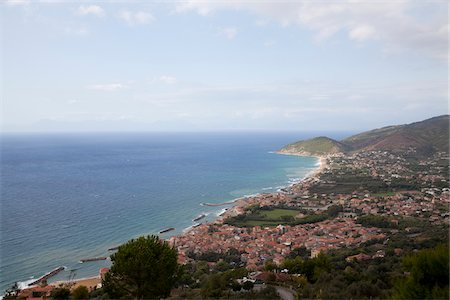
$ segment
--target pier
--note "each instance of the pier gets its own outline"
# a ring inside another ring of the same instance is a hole
[[[193,219],[193,222],[196,222],[204,218],[205,216],[206,218],[206,214],[202,214]]]
[[[161,234],[171,231],[175,230],[175,228],[173,227],[169,227],[171,228],[164,229],[160,231],[159,230],[159,234]]]
[[[82,259],[78,262],[82,263],[89,262],[104,260],[106,260],[109,258],[107,257],[93,257],[95,258],[90,258]]]
[[[66,268],[61,266],[47,273],[36,280],[28,284],[28,286],[37,285],[44,282],[48,279],[54,276],[65,269]]]
[[[216,203],[201,203],[202,206],[209,206],[213,207],[218,206],[230,205],[234,203],[234,201],[228,201],[230,202]]]

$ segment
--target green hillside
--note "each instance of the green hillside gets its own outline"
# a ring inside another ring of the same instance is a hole
[[[290,144],[282,148],[279,152],[289,154],[314,155],[323,155],[341,152],[365,151],[374,150],[405,151],[406,149],[415,148],[418,153],[426,155],[438,151],[449,152],[449,115],[444,115],[422,121],[404,125],[389,126],[361,133],[347,138],[341,141],[336,141],[327,137],[319,137]]]
[[[297,143],[290,144],[282,148],[279,152],[287,154],[292,154],[315,155],[323,155],[333,153],[343,152],[345,150],[345,146],[339,142],[334,140],[327,137],[317,137],[312,139],[303,141],[295,142]]]

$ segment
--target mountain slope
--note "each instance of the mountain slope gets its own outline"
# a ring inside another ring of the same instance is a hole
[[[429,153],[437,151],[441,151],[448,152],[449,148],[449,115],[445,115],[405,125],[391,126],[373,130],[352,136],[341,141],[353,151],[364,150],[380,150],[401,151],[411,147],[415,148],[422,153]]]
[[[287,145],[280,150],[280,153],[310,155],[320,155],[331,154],[341,152],[366,151],[374,150],[403,151],[410,148],[415,148],[418,153],[426,155],[438,151],[449,152],[449,133],[450,119],[449,115],[444,115],[422,121],[404,125],[389,126],[361,133],[347,138],[341,141],[336,141],[326,137],[320,137]]]
[[[280,149],[279,153],[288,154],[311,155],[321,155],[337,153],[345,151],[346,147],[341,143],[327,137],[317,137],[312,139],[301,141],[287,145],[281,149]]]

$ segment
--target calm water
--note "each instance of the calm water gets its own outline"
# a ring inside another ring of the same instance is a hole
[[[154,134],[139,134],[2,135],[1,156],[1,287],[2,291],[14,282],[40,276],[58,266],[67,266],[67,270],[59,274],[54,280],[68,279],[71,269],[76,278],[97,275],[100,267],[109,265],[107,261],[79,264],[78,259],[108,255],[107,249],[140,235],[157,233],[166,227],[175,227],[177,231],[168,233],[163,238],[178,233],[195,223],[191,220],[202,213],[208,214],[206,219],[213,220],[224,207],[204,207],[199,204],[205,202],[219,203],[249,194],[274,191],[295,179],[302,178],[316,166],[318,159],[307,157],[292,157],[269,153],[285,144],[304,137],[298,134],[242,134]]]

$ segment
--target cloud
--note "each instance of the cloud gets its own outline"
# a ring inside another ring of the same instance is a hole
[[[167,75],[163,75],[159,76],[155,76],[148,79],[148,83],[153,84],[160,84],[162,83],[168,85],[172,85],[177,83],[178,81],[178,80],[175,76]]]
[[[139,25],[143,25],[148,24],[154,21],[155,19],[151,13],[142,11],[138,11],[134,12],[128,10],[124,10],[119,13],[119,18],[126,22],[129,26]]]
[[[177,78],[172,76],[163,75],[158,78],[160,82],[162,82],[166,84],[173,84],[177,83]]]
[[[9,6],[18,6],[27,5],[31,2],[28,0],[6,0],[4,3]]]
[[[349,39],[359,43],[371,40],[379,42],[384,52],[390,53],[395,52],[411,51],[437,59],[448,60],[448,38],[449,30],[446,1],[416,1],[410,0],[382,2],[384,3],[355,0],[329,1],[295,1],[281,2],[265,1],[253,2],[249,1],[241,2],[235,1],[187,0],[176,4],[175,12],[182,13],[193,11],[204,16],[213,14],[218,11],[227,10],[247,12],[259,19],[274,21],[284,26],[295,26],[315,32],[315,41],[322,42],[341,32],[347,33]]]
[[[373,27],[365,25],[360,25],[362,26],[358,26],[349,31],[349,37],[354,40],[361,41],[363,41],[371,38],[375,35],[375,31]]]
[[[221,28],[219,31],[219,35],[225,36],[228,40],[230,40],[234,39],[238,32],[237,28],[233,27],[224,27],[226,28]]]
[[[97,84],[88,86],[88,89],[94,90],[105,91],[109,92],[122,90],[128,88],[128,86],[120,83],[112,83],[110,84]]]
[[[103,17],[105,16],[105,12],[100,6],[96,5],[92,5],[86,6],[82,5],[77,9],[76,14],[81,16],[92,15],[96,16],[97,17]]]

